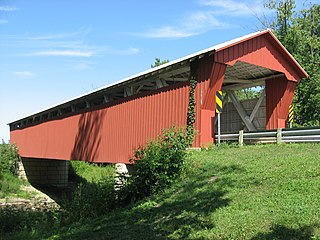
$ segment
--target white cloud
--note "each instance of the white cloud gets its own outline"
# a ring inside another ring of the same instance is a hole
[[[223,0],[200,0],[200,4],[206,6],[215,7],[216,9],[216,14],[225,15],[245,15],[260,14],[264,12],[266,12],[266,10],[263,6],[263,2],[259,0],[253,1],[245,1]]]
[[[10,12],[11,11],[15,11],[20,10],[18,8],[9,6],[0,6],[0,11]]]
[[[147,31],[143,33],[134,34],[139,36],[151,38],[181,38],[188,37],[201,34],[210,30],[214,29],[218,29],[228,27],[229,25],[220,21],[216,19],[213,12],[208,12],[199,11],[189,15],[185,18],[178,24],[175,26],[163,26],[158,28],[154,28]]]
[[[0,25],[3,24],[7,24],[8,22],[8,20],[4,19],[0,19]]]
[[[94,52],[90,51],[72,50],[50,50],[46,51],[41,51],[32,53],[26,55],[33,56],[57,56],[74,57],[90,57],[94,55]]]
[[[30,56],[48,56],[67,57],[83,57],[88,58],[104,54],[119,55],[132,55],[137,54],[141,51],[138,48],[130,47],[126,49],[118,49],[108,46],[100,46],[102,47],[98,47],[92,48],[93,50],[75,50],[71,49],[65,50],[55,50],[39,51],[27,54],[25,55]]]
[[[117,48],[106,45],[93,45],[87,44],[85,40],[89,30],[86,29],[82,31],[65,33],[51,33],[35,36],[29,34],[19,35],[0,35],[0,44],[9,48],[20,49],[20,53],[16,53],[15,56],[36,57],[61,57],[88,58],[99,57],[107,55],[132,55],[140,53],[140,49],[135,47],[121,48]],[[83,65],[78,68],[85,68],[85,66]]]
[[[150,38],[181,38],[188,37],[194,35],[194,33],[192,33],[178,27],[172,26],[166,26],[162,27],[151,29],[144,33],[138,34],[137,35]]]
[[[215,17],[213,12],[204,12],[198,11],[189,16],[190,17],[186,20],[185,25],[186,29],[197,31],[200,33],[208,30],[228,27],[228,24],[224,23],[220,21]]]
[[[90,28],[86,28],[81,30],[73,32],[55,33],[41,35],[30,37],[31,40],[42,40],[40,41],[49,40],[63,40],[75,38],[78,39],[82,39],[88,35],[91,31]]]
[[[202,34],[211,30],[218,29],[229,28],[236,25],[236,23],[230,24],[224,21],[228,21],[228,17],[232,16],[237,17],[256,16],[270,12],[263,7],[263,0],[246,0],[242,1],[230,0],[198,0],[198,5],[206,7],[206,10],[196,11],[182,18],[182,20],[176,24],[155,27],[141,33],[132,33],[135,35],[150,38],[183,38]]]
[[[36,75],[35,73],[28,71],[17,71],[12,73],[14,74],[14,75],[19,78],[23,79],[27,79],[35,77]]]
[[[32,37],[29,39],[34,40],[56,40],[68,38],[78,35],[77,34],[76,32],[72,33],[68,33],[54,34],[52,34],[44,35]]]

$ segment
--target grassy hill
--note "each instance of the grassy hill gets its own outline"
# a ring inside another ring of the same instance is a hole
[[[320,144],[283,144],[281,145],[264,145],[237,147],[222,146],[198,152],[191,151],[184,175],[178,182],[161,194],[153,196],[125,209],[118,209],[103,217],[86,222],[74,224],[70,226],[54,226],[48,231],[42,231],[35,229],[31,232],[5,237],[15,239],[22,237],[31,239],[177,239],[320,239]]]

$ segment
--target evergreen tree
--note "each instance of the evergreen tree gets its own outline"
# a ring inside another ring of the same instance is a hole
[[[157,67],[163,64],[165,64],[169,62],[168,58],[167,60],[160,60],[160,58],[155,58],[155,63],[153,64],[151,64],[151,68]]]

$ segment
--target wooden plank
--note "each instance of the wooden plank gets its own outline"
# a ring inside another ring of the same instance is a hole
[[[250,118],[251,123],[252,122],[262,102],[265,96],[265,91],[264,89],[261,93],[261,94],[251,114],[249,120]]]
[[[235,94],[234,91],[229,91],[229,96],[239,115],[244,123],[250,132],[251,131],[256,131],[256,128],[250,120],[250,119],[242,105]]]

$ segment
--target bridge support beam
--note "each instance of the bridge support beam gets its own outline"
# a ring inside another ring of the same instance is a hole
[[[27,180],[32,184],[36,186],[45,186],[66,187],[68,184],[68,177],[69,163],[68,161],[58,160],[41,159],[33,158],[21,158],[21,162],[18,162],[17,171],[18,176]]]

